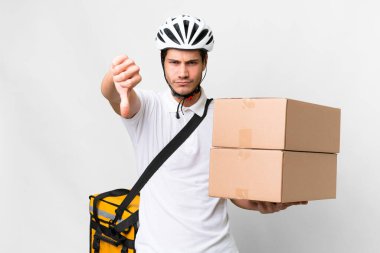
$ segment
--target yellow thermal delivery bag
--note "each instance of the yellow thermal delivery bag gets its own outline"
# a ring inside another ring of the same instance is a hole
[[[114,222],[116,211],[130,191],[126,189],[117,189],[115,190],[90,196],[90,213],[91,217],[90,226],[90,253],[136,253],[134,243],[138,227],[138,219],[139,195],[135,196],[130,204],[125,208],[121,214],[121,218]]]

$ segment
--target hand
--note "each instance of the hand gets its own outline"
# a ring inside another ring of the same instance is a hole
[[[255,208],[251,210],[256,210],[263,214],[278,212],[287,208],[290,206],[297,205],[305,205],[309,202],[305,201],[300,202],[280,203],[271,202],[259,201],[251,201],[252,208]]]
[[[121,116],[127,116],[130,108],[128,96],[131,89],[133,89],[142,79],[139,73],[140,69],[135,63],[132,59],[128,58],[128,56],[124,55],[119,55],[113,59],[111,70],[115,87],[120,96],[121,101],[120,104],[120,112]]]
[[[305,201],[298,202],[280,203],[261,201],[257,201],[242,199],[231,199],[232,203],[241,208],[249,210],[253,210],[261,212],[263,214],[265,214],[277,212],[285,209],[293,205],[305,205],[309,202]]]

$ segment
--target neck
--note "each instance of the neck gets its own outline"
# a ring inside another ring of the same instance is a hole
[[[193,105],[197,102],[201,95],[201,92],[199,92],[195,94],[191,99],[189,98],[185,100],[183,106],[185,107],[189,107]],[[177,102],[178,104],[182,99],[177,97],[173,96],[173,97]]]

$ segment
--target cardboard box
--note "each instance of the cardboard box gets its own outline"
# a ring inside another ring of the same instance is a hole
[[[209,195],[215,197],[258,200],[259,201],[284,202],[303,201],[325,199],[332,199],[336,197],[336,188],[337,154],[299,152],[275,150],[235,149],[223,148],[211,148],[209,184]]]
[[[334,153],[339,153],[340,133],[340,109],[293,100],[282,98],[256,98],[252,99],[216,99],[214,113],[213,138],[212,143],[214,147],[225,147],[246,148],[287,150],[317,152]]]

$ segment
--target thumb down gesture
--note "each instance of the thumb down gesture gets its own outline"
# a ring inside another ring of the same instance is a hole
[[[142,79],[139,73],[140,69],[135,63],[132,59],[125,55],[119,55],[113,59],[111,68],[111,72],[113,76],[113,80],[116,89],[120,96],[121,101],[120,104],[120,112],[121,116],[126,117],[129,113],[130,109],[130,105],[129,96],[130,92]]]

